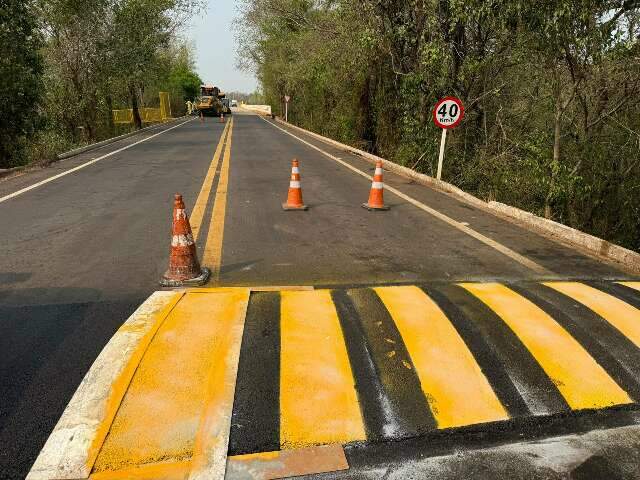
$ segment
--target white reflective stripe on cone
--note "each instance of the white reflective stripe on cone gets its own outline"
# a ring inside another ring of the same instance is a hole
[[[299,174],[299,168],[297,167],[292,167],[292,173]]]
[[[171,245],[175,247],[176,246],[189,246],[194,244],[194,242],[193,238],[191,234],[186,234],[188,235],[173,235]]]
[[[383,171],[383,169],[378,167],[378,168],[375,169],[375,175],[382,175]]]
[[[372,188],[375,189],[383,189],[383,182],[372,182]]]
[[[290,181],[290,188],[300,188],[300,182],[298,181]]]

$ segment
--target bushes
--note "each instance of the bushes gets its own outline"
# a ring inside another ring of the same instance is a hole
[[[28,160],[27,147],[31,136],[40,124],[40,104],[42,96],[42,61],[39,51],[41,44],[32,2],[21,0],[5,0],[0,5],[0,168],[7,168],[25,164]]]

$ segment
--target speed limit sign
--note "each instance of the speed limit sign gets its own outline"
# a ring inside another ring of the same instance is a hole
[[[434,108],[433,113],[434,123],[439,127],[445,129],[453,128],[460,123],[464,115],[464,108],[461,100],[455,97],[446,97],[440,100],[439,100]]]
[[[437,102],[433,110],[433,117],[435,125],[442,128],[442,132],[437,171],[437,179],[441,181],[442,170],[445,148],[447,130],[456,127],[461,121],[464,115],[464,108],[460,99],[450,96],[441,99]]]

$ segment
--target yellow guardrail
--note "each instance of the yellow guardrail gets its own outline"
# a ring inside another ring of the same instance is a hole
[[[138,109],[143,123],[161,122],[172,118],[170,101],[168,92],[159,92],[160,104],[160,108],[150,108],[144,107]],[[133,123],[133,109],[121,109],[117,110],[113,110],[113,115],[114,123],[119,124],[129,124]]]
[[[163,121],[162,112],[160,108],[140,108],[139,110],[142,121],[146,123],[159,122]]]
[[[114,123],[119,124],[128,124],[133,122],[133,109],[122,109],[120,110],[113,110],[113,117]]]
[[[159,92],[161,118],[164,120],[171,118],[171,107],[169,97],[169,92]]]

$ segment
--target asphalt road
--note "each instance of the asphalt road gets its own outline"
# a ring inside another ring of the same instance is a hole
[[[125,319],[154,290],[167,265],[173,193],[182,192],[189,211],[196,201],[225,126],[210,118],[171,125],[72,158],[50,167],[0,181],[0,313],[0,478],[21,478],[26,474],[70,398],[98,353]],[[208,244],[222,243],[218,277],[212,283],[222,285],[277,285],[350,286],[378,284],[445,284],[455,281],[490,281],[513,282],[558,279],[577,279],[590,281],[635,279],[630,274],[463,203],[447,195],[385,172],[385,183],[495,242],[502,251],[387,192],[385,199],[391,208],[388,212],[370,212],[359,206],[367,199],[370,181],[284,132],[270,121],[253,115],[236,114],[234,120],[226,188],[220,188],[220,174],[215,175],[199,235],[198,248],[202,257]],[[291,158],[299,158],[304,199],[310,208],[308,212],[284,212],[281,207],[287,193]],[[370,163],[297,133],[295,134],[361,171],[374,173]],[[6,196],[99,158],[96,162],[4,201]],[[215,228],[213,203],[226,198],[225,228]],[[256,313],[264,310],[268,319],[272,308],[267,295],[255,304]],[[524,257],[540,267],[537,271],[517,260]],[[222,158],[215,172],[225,171]],[[269,446],[274,440],[267,437],[260,440]],[[269,387],[256,383],[256,392]],[[255,391],[241,394],[250,399]]]

